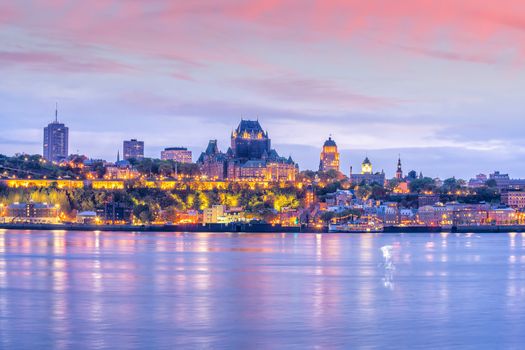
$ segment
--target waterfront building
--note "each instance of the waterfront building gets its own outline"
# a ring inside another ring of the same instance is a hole
[[[321,152],[320,159],[319,171],[327,171],[331,170],[340,171],[340,162],[339,157],[340,157],[337,146],[334,140],[330,136],[329,139],[325,141]]]
[[[207,208],[203,210],[203,224],[214,223],[219,223],[221,218],[225,215],[225,211],[226,209],[224,205],[214,205],[210,208]]]
[[[512,208],[519,209],[524,209],[525,207],[525,191],[506,191],[501,194],[501,202],[506,205]]]
[[[99,221],[99,219],[96,212],[94,211],[82,211],[84,212],[79,212],[76,216],[76,222],[80,224],[88,225],[97,224]]]
[[[44,224],[55,224],[59,223],[59,207],[45,203],[34,203],[36,202],[20,203],[19,202],[8,205],[5,213],[4,222],[11,223],[21,223]]]
[[[373,174],[373,167],[371,162],[367,156],[363,162],[362,161],[361,168],[361,174],[353,174],[352,167],[350,167],[350,174],[349,179],[352,184],[359,185],[363,184],[370,185],[374,183],[384,187],[386,178],[384,172],[378,173]]]
[[[118,202],[108,202],[110,203],[105,203],[103,207],[97,208],[96,212],[97,216],[101,219],[103,223],[108,224],[124,224],[131,223],[132,210],[126,205],[122,203]]]
[[[68,155],[68,143],[69,129],[62,123],[58,122],[58,108],[55,111],[55,120],[46,127],[44,128],[43,143],[43,157],[47,160],[53,162],[59,162],[66,159]]]
[[[166,148],[162,151],[161,152],[161,159],[164,160],[170,160],[181,163],[192,163],[192,152],[187,149],[188,148],[182,147],[169,147],[171,148]]]
[[[492,224],[499,225],[508,225],[517,224],[518,215],[515,209],[511,208],[494,208],[488,211],[488,222]]]
[[[144,143],[143,141],[139,141],[136,139],[130,139],[132,140],[127,140],[123,142],[123,154],[124,160],[135,159],[140,159],[144,158]]]
[[[240,124],[231,134],[231,145],[226,153],[219,152],[217,140],[210,140],[206,151],[201,154],[197,162],[198,163],[202,174],[211,179],[220,180],[226,179],[232,181],[265,181],[269,182],[282,181],[295,181],[295,177],[298,171],[298,167],[293,161],[291,157],[288,158],[280,157],[276,151],[271,148],[271,141],[268,136],[268,133],[263,130],[258,121],[245,120],[241,120]]]

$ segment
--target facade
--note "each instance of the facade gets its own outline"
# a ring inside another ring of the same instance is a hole
[[[192,163],[192,152],[187,149],[188,148],[180,147],[172,147],[170,148],[166,148],[162,151],[161,152],[161,159],[164,160],[170,160],[181,163]]]
[[[200,167],[201,173],[211,179],[218,180],[243,181],[266,181],[270,182],[281,181],[294,181],[298,171],[297,166],[290,157],[288,158],[280,157],[274,149],[271,149],[271,141],[268,136],[268,133],[263,130],[258,121],[241,120],[240,125],[231,133],[231,146],[226,153],[220,152],[217,144],[217,140],[210,140],[206,151],[201,154],[197,162]]]
[[[144,143],[143,141],[139,141],[136,139],[130,139],[132,140],[127,140],[123,142],[123,154],[124,160],[135,159],[140,159],[144,158]]]
[[[320,162],[319,171],[327,171],[331,170],[340,171],[340,162],[339,157],[340,157],[337,146],[334,140],[333,141],[330,136],[329,139],[325,141],[322,150],[320,157]]]
[[[525,192],[519,191],[509,191],[507,192],[503,192],[501,196],[501,202],[506,205],[512,208],[519,209],[524,209],[525,207]]]
[[[59,162],[66,159],[68,155],[68,145],[69,129],[62,123],[58,123],[58,113],[56,109],[55,114],[55,120],[46,127],[44,128],[43,145],[43,157],[47,160],[53,162]]]

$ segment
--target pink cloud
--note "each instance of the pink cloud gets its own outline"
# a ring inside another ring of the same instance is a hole
[[[425,56],[440,59],[455,61],[462,61],[476,63],[488,64],[492,64],[498,62],[498,60],[486,54],[485,55],[465,53],[460,53],[419,47],[399,46],[398,47],[404,50]]]
[[[414,53],[420,54],[428,47],[431,52],[436,43],[447,42],[456,54],[428,52],[431,56],[449,60],[465,58],[466,61],[490,61],[494,49],[510,47],[525,57],[525,19],[518,14],[525,13],[525,2],[518,0],[497,1],[491,0],[405,0],[401,1],[325,0],[308,1],[300,0],[279,1],[275,0],[178,1],[164,0],[150,1],[140,0],[130,1],[102,0],[67,2],[52,0],[34,1],[31,8],[24,4],[4,5],[10,24],[39,36],[100,46],[121,52],[160,57],[181,57],[181,64],[194,65],[222,62],[246,66],[253,69],[270,72],[279,69],[258,52],[250,52],[249,47],[256,46],[277,50],[273,45],[309,45],[321,42],[336,42],[346,45],[359,41],[361,49],[381,43],[391,43],[415,48]],[[489,43],[491,38],[498,38],[493,42]]]
[[[69,59],[57,54],[44,52],[14,52],[0,51],[0,62],[4,67],[13,66],[19,66],[24,68],[37,69],[44,69],[56,71],[79,72],[93,72],[116,73],[129,71],[132,67],[115,62],[101,59],[81,61]]]
[[[307,78],[302,78],[286,76],[287,77],[261,79],[244,80],[237,82],[242,86],[253,90],[260,94],[276,98],[294,102],[301,101],[307,103],[335,104],[339,106],[354,107],[382,108],[396,106],[400,101],[389,98],[366,95],[342,88],[330,81]]]

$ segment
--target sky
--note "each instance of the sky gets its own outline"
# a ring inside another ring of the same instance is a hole
[[[145,155],[158,158],[163,147],[186,146],[194,152],[194,160],[205,148],[209,139],[218,139],[220,149],[227,151],[230,133],[242,119],[259,119],[279,154],[292,157],[304,169],[317,169],[321,145],[331,134],[340,148],[342,172],[348,173],[350,166],[357,170],[366,155],[371,159],[375,169],[393,176],[399,154],[405,171],[414,169],[430,176],[467,178],[497,170],[510,173],[511,177],[525,177],[525,1],[512,0],[401,0],[397,1],[327,0],[236,0],[180,1],[169,0],[85,1],[61,0],[0,1],[0,154],[42,153],[43,127],[54,119],[56,101],[59,106],[59,120],[70,128],[70,152],[114,161],[124,139],[137,138],[145,141]]]

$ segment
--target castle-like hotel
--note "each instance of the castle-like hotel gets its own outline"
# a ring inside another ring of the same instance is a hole
[[[246,120],[242,120],[235,131],[231,133],[231,144],[226,153],[219,151],[217,140],[210,140],[208,145],[206,151],[201,154],[197,162],[200,167],[201,173],[211,179],[217,180],[276,181],[295,181],[296,174],[298,173],[298,167],[291,157],[287,158],[279,156],[276,150],[271,148],[271,142],[267,132],[264,131],[258,121]]]

